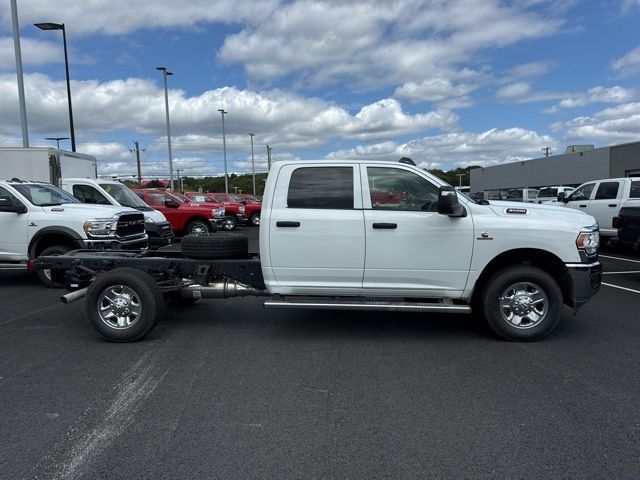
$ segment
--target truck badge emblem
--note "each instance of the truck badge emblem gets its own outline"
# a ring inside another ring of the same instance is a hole
[[[481,232],[483,233],[478,237],[477,236],[477,240],[493,240],[493,236],[492,238],[486,230],[485,232]]]
[[[506,214],[528,215],[528,210],[524,208],[506,208],[504,212]]]

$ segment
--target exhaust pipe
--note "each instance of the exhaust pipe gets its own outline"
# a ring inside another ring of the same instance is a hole
[[[226,279],[219,282],[209,284],[205,286],[199,285],[192,285],[185,287],[180,290],[180,296],[183,298],[193,299],[198,298],[226,298],[244,296],[259,296],[268,294],[264,291],[230,280]]]
[[[60,301],[64,304],[68,304],[76,301],[81,299],[85,297],[88,289],[88,287],[86,288],[80,289],[61,296]]]

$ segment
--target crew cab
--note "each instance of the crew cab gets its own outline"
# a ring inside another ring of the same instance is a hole
[[[133,189],[134,193],[146,203],[163,214],[169,222],[176,233],[184,235],[190,234],[201,235],[216,231],[222,224],[224,216],[224,209],[221,205],[199,204],[190,203],[170,192],[158,189]]]
[[[120,206],[98,206],[82,204],[68,193],[50,184],[33,182],[9,181],[0,181],[0,263],[24,263],[41,255],[56,255],[79,249],[142,249],[147,247],[148,238],[145,232],[145,223],[143,214],[133,209]],[[49,270],[38,270],[38,276],[44,285],[53,286]]]
[[[283,161],[273,165],[266,182],[260,233],[260,258],[249,257],[246,236],[230,233],[184,237],[181,254],[171,252],[107,255],[78,251],[63,256],[38,258],[37,267],[53,269],[72,292],[62,297],[66,303],[85,297],[89,322],[111,341],[132,341],[143,337],[153,329],[165,302],[184,304],[203,299],[250,295],[266,296],[265,308],[353,309],[404,312],[479,314],[499,336],[510,340],[533,341],[548,335],[558,325],[564,304],[576,311],[599,290],[603,270],[598,260],[599,232],[594,218],[582,212],[552,206],[494,201],[477,203],[434,176],[414,166],[401,163],[356,161]],[[375,199],[393,198],[388,204]]]
[[[550,203],[557,204],[557,198],[559,193],[563,193],[565,197],[570,195],[576,188],[565,186],[550,186],[548,187],[544,187],[538,190],[537,196],[535,199],[535,203],[541,204],[542,203]]]
[[[124,184],[111,180],[83,178],[61,178],[60,183],[61,188],[70,193],[82,203],[101,205],[118,205],[133,208],[143,213],[145,220],[145,229],[149,239],[149,248],[157,248],[169,245],[173,242],[175,237],[171,225],[162,213],[150,207]]]
[[[579,186],[568,197],[559,192],[558,201],[567,207],[587,213],[596,219],[600,227],[600,234],[605,242],[617,236],[617,229],[612,226],[613,219],[618,213],[623,202],[631,198],[640,198],[640,179],[632,178],[615,178],[613,179],[604,179],[587,182]]]

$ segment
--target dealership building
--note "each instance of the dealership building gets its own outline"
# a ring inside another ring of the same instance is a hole
[[[635,176],[640,176],[640,141],[619,145],[597,148],[590,146],[569,146],[564,154],[551,156],[481,168],[471,169],[470,174],[470,189],[471,193],[516,188],[538,188],[546,186],[575,186],[591,180]]]

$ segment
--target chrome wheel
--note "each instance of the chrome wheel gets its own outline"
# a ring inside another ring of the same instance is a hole
[[[536,284],[529,282],[518,282],[506,288],[500,297],[500,310],[502,318],[509,326],[520,329],[526,329],[534,327],[544,320],[549,310],[549,301],[545,292]]]
[[[191,228],[190,230],[190,234],[195,235],[208,235],[209,231],[207,227],[207,226],[202,223],[194,223]]]
[[[127,286],[123,285],[114,285],[105,289],[98,298],[97,306],[100,319],[109,327],[115,329],[126,329],[130,327],[139,319],[142,309],[142,304],[139,296],[134,290]]]
[[[228,216],[224,218],[223,225],[224,230],[230,231],[235,229],[237,225],[237,222],[235,218],[231,216]]]
[[[251,222],[253,226],[259,226],[260,224],[260,215],[256,214],[254,214],[251,218]]]

